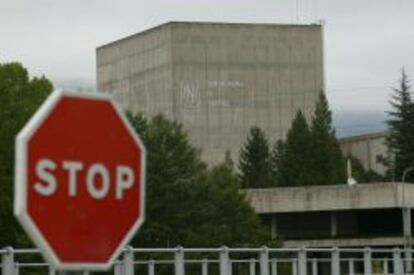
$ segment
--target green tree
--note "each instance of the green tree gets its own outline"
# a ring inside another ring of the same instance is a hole
[[[15,220],[13,216],[12,204],[13,192],[14,158],[14,144],[16,135],[47,96],[53,89],[52,83],[44,77],[30,79],[28,72],[20,63],[6,63],[0,65],[0,247],[6,246],[23,246],[28,245],[28,240]]]
[[[246,142],[240,151],[239,167],[239,178],[243,187],[248,188],[257,188],[270,187],[272,184],[272,173],[271,158],[269,144],[264,132],[258,127],[252,127]]]
[[[146,221],[137,236],[133,241],[133,245],[141,247],[173,247],[179,245],[187,247],[202,246],[241,245],[248,245],[263,240],[263,230],[256,215],[239,190],[237,177],[229,166],[224,164],[208,170],[199,157],[199,152],[190,145],[181,125],[170,121],[161,115],[148,120],[139,115],[128,115],[133,126],[143,139],[147,149],[147,192]]]
[[[311,124],[312,142],[312,178],[309,184],[320,185],[334,184],[341,182],[345,182],[345,162],[335,135],[335,131],[332,125],[332,114],[329,108],[328,102],[323,92],[320,92],[319,99],[316,104],[314,113]]]
[[[277,151],[281,155],[279,162],[278,173],[279,177],[278,181],[279,185],[288,186],[308,185],[311,180],[312,175],[311,170],[312,164],[311,160],[312,154],[312,135],[306,120],[301,111],[298,111],[292,123],[292,126],[287,135],[286,141],[284,143],[279,145],[281,147]]]
[[[281,185],[280,183],[280,179],[281,175],[279,170],[285,157],[285,153],[284,148],[285,150],[285,143],[281,140],[277,140],[274,144],[272,148],[271,155],[271,169],[272,181],[272,185],[275,186]]]
[[[390,162],[388,174],[392,175],[395,180],[400,180],[405,169],[414,166],[414,107],[410,93],[410,86],[408,78],[404,70],[402,70],[401,77],[398,88],[395,88],[390,103],[393,111],[388,112],[389,118],[387,122],[389,130],[389,135],[386,142],[393,156]],[[414,182],[414,175],[412,174],[407,176],[407,181]]]

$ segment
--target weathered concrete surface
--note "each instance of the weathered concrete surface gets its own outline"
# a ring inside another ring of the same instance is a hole
[[[365,169],[374,171],[380,174],[385,174],[387,168],[385,164],[386,159],[389,158],[389,151],[386,145],[386,138],[388,134],[387,130],[382,132],[372,133],[363,135],[353,136],[341,138],[338,140],[341,149],[344,155],[350,154],[360,160]]]
[[[241,24],[186,22],[171,22],[103,46],[97,49],[97,84],[100,91],[113,93],[124,108],[145,113],[150,116],[160,113],[183,124],[192,144],[202,149],[204,159],[210,164],[215,164],[224,160],[226,150],[230,151],[234,160],[238,159],[239,149],[245,141],[250,127],[255,125],[261,127],[270,138],[272,142],[285,137],[295,113],[300,109],[309,120],[320,91],[324,89],[323,70],[323,46],[322,27],[318,25]]]
[[[307,240],[289,240],[282,242],[283,247],[319,247],[317,248],[326,247],[379,247],[396,247],[404,245],[404,237],[383,237],[381,238],[359,238],[337,239],[329,239]]]
[[[293,187],[286,187],[263,189],[246,189],[247,197],[256,212],[260,214],[271,213],[297,212],[320,211],[345,210],[372,209],[389,208],[414,207],[414,185],[406,183],[373,183],[369,184],[357,184],[353,186],[343,185],[321,186]]]

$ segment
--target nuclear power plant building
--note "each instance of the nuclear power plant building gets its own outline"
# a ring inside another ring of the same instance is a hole
[[[253,126],[258,126],[264,130],[271,142],[284,138],[291,125],[295,113],[300,109],[310,119],[319,94],[324,88],[323,47],[322,25],[243,24],[227,23],[170,22],[97,48],[97,83],[99,91],[112,93],[125,109],[151,116],[162,113],[167,117],[183,124],[191,143],[202,150],[202,158],[210,164],[216,164],[224,160],[226,151],[230,152],[233,160],[237,160],[240,148],[246,140],[249,130]]]

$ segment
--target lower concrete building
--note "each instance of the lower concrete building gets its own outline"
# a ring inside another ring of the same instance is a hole
[[[399,183],[372,183],[370,184],[320,186],[298,187],[286,187],[263,189],[247,189],[247,197],[251,204],[267,226],[272,237],[280,239],[284,247],[382,247],[411,246],[413,229],[412,224],[412,215],[411,210],[414,206],[414,185]]]
[[[351,155],[360,160],[362,164],[366,170],[371,170],[382,175],[385,174],[387,168],[386,165],[386,161],[389,156],[389,151],[386,145],[386,138],[388,135],[388,131],[383,131],[381,132],[371,133],[362,135],[345,137],[339,139],[340,147],[344,155]]]

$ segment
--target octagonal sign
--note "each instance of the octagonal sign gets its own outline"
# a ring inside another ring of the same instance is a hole
[[[96,93],[87,94],[61,91],[53,93],[45,102],[19,134],[16,141],[15,201],[14,210],[16,216],[30,237],[40,249],[47,260],[58,269],[107,269],[132,237],[144,220],[145,149],[139,137],[135,132],[118,106],[107,96]]]

